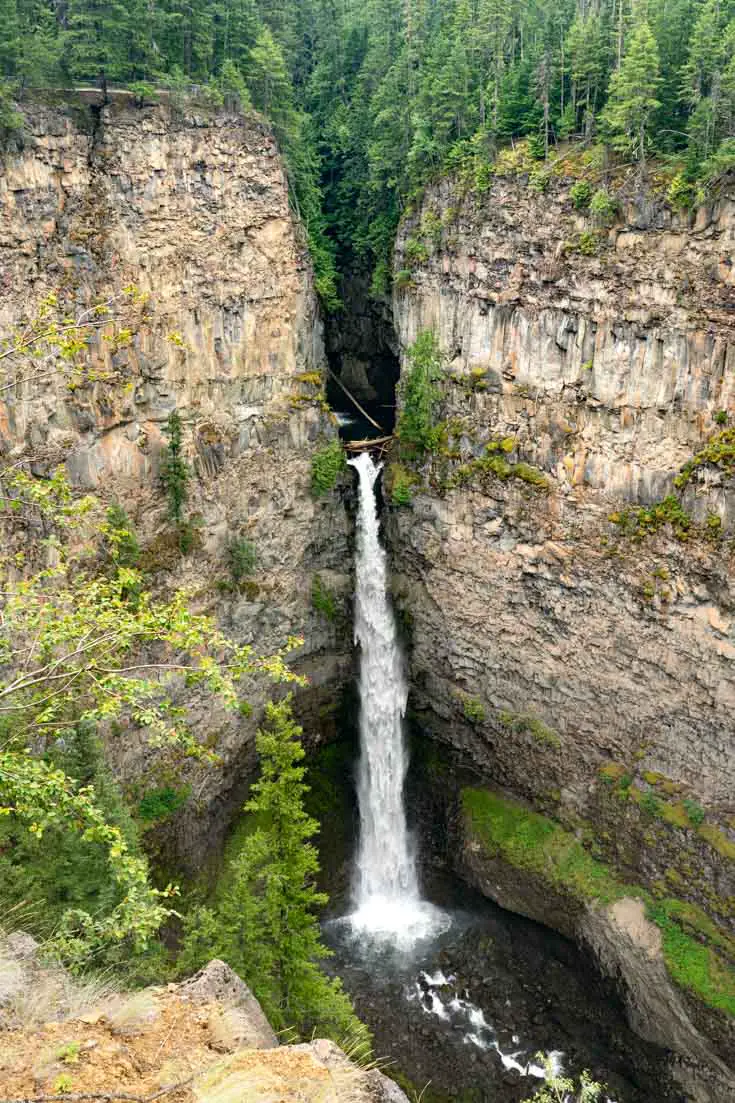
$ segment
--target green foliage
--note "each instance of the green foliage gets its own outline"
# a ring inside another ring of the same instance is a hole
[[[589,256],[596,255],[599,249],[600,241],[598,234],[593,231],[589,231],[585,230],[580,233],[577,243],[577,249],[582,255]]]
[[[596,226],[605,227],[612,224],[617,214],[617,203],[610,195],[606,189],[602,188],[596,190],[590,201],[589,207],[589,211]]]
[[[697,190],[695,185],[685,174],[680,172],[675,175],[670,184],[667,193],[667,201],[674,208],[680,210],[688,210],[692,208],[696,201]]]
[[[389,473],[390,494],[391,504],[400,507],[406,507],[411,505],[413,498],[413,488],[415,484],[415,477],[405,468],[398,464],[393,464]]]
[[[463,696],[462,701],[462,709],[465,719],[473,725],[480,725],[484,723],[486,716],[485,708],[481,700],[477,698],[467,696]]]
[[[322,497],[333,489],[346,466],[345,454],[339,439],[333,439],[312,455],[311,470],[311,486],[312,494],[317,498]]]
[[[520,734],[526,732],[530,734],[536,743],[557,749],[561,748],[561,740],[557,732],[543,723],[539,718],[526,714],[515,714],[505,711],[499,714],[499,721],[512,732]]]
[[[135,533],[124,509],[116,502],[107,509],[106,519],[101,528],[110,557],[117,567],[134,568],[138,565],[140,558],[140,547]]]
[[[716,423],[721,426],[727,425],[728,421],[728,414],[726,410],[718,410],[715,415],[714,419]]]
[[[701,825],[705,819],[705,813],[703,809],[695,799],[687,798],[682,802],[690,822],[695,826]]]
[[[186,786],[179,788],[169,785],[149,790],[139,801],[137,810],[139,818],[146,824],[151,824],[164,821],[174,815],[188,800],[190,793],[190,788]]]
[[[718,466],[728,476],[735,474],[735,426],[723,430],[713,435],[702,450],[695,454],[683,467],[674,481],[677,489],[684,489],[689,483],[695,472],[701,467],[708,465]]]
[[[538,1053],[535,1060],[545,1067],[545,1082],[525,1103],[569,1103],[572,1099],[577,1103],[601,1103],[603,1090],[605,1092],[605,1085],[593,1080],[586,1070],[581,1073],[578,1085],[575,1079],[561,1075],[556,1071],[553,1058]]]
[[[624,153],[633,155],[643,168],[646,154],[651,144],[651,131],[655,113],[661,105],[656,95],[661,82],[658,44],[648,23],[644,19],[633,28],[621,66],[612,74],[607,105],[602,115],[602,120],[605,131],[610,136],[613,147]]]
[[[668,898],[652,901],[643,889],[623,882],[611,868],[591,857],[577,838],[554,821],[504,797],[483,789],[463,789],[462,806],[467,826],[473,838],[491,855],[497,855],[514,867],[534,875],[550,887],[580,904],[596,901],[606,904],[627,896],[642,898],[646,903],[649,917],[662,930],[664,959],[671,977],[706,1003],[731,1015],[735,1014],[735,971],[730,963],[732,940],[692,905]]]
[[[610,514],[608,519],[614,524],[618,526],[623,534],[639,541],[648,535],[653,534],[666,525],[670,525],[676,538],[685,542],[690,534],[693,523],[691,518],[674,495],[670,495],[650,508],[627,509]]]
[[[312,577],[311,597],[312,607],[328,620],[334,622],[337,618],[339,609],[337,599],[324,583],[320,575],[317,573]]]
[[[300,728],[293,721],[289,700],[267,706],[265,724],[256,737],[262,772],[245,807],[252,816],[253,827],[230,865],[213,909],[198,909],[187,918],[181,968],[188,970],[215,955],[222,957],[247,981],[275,1029],[292,1028],[308,1039],[314,1030],[340,1041],[349,1036],[370,1040],[367,1031],[360,1024],[339,981],[327,979],[319,964],[329,953],[321,943],[317,914],[328,900],[314,885],[319,866],[317,852],[312,841],[319,824],[306,813],[303,802],[307,792]]]
[[[183,458],[182,443],[182,423],[179,413],[173,410],[167,421],[166,432],[168,443],[162,455],[160,477],[168,501],[169,517],[179,526],[183,520],[183,507],[188,497],[188,485],[191,475],[189,466]]]
[[[438,442],[440,429],[437,423],[437,410],[440,394],[437,384],[441,374],[442,360],[438,340],[433,331],[423,330],[408,351],[407,362],[400,382],[400,407],[396,430],[403,453],[410,457],[420,457],[434,449]]]
[[[231,576],[234,583],[239,584],[244,579],[253,573],[257,563],[257,554],[255,546],[251,541],[244,537],[240,537],[231,541],[227,547],[227,559]]]
[[[578,180],[572,186],[570,190],[570,196],[573,205],[576,210],[584,210],[589,207],[592,197],[592,190],[591,186],[587,180]]]

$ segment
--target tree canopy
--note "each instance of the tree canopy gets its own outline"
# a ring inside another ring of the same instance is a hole
[[[97,0],[0,0],[0,73],[13,89],[106,79],[130,85],[142,81],[178,88],[205,84],[213,94],[267,113],[288,157],[294,198],[309,235],[320,293],[327,306],[337,306],[337,271],[357,256],[374,268],[376,290],[387,287],[394,231],[404,205],[436,174],[470,164],[481,174],[499,144],[525,137],[541,159],[560,138],[601,136],[621,155],[643,164],[648,155],[684,154],[690,181],[735,165],[735,0],[441,0],[186,0],[132,0],[127,4]],[[8,129],[14,120],[6,89],[0,93],[0,128]]]

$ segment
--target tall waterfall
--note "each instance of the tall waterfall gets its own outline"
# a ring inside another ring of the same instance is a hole
[[[432,928],[436,910],[421,901],[414,858],[406,821],[403,790],[409,761],[402,728],[408,692],[394,616],[388,599],[386,556],[379,539],[375,486],[381,469],[366,452],[349,461],[359,474],[359,505],[357,543],[355,638],[360,646],[360,758],[358,780],[360,835],[354,891],[356,911],[350,918],[354,927],[376,935],[390,936],[396,941],[412,941]]]

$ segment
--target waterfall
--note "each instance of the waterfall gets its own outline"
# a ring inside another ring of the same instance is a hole
[[[386,554],[380,543],[375,487],[381,469],[366,452],[349,461],[359,474],[359,506],[357,537],[355,638],[360,647],[360,758],[358,776],[360,835],[354,890],[356,912],[350,917],[353,927],[374,935],[390,936],[394,942],[412,941],[429,933],[440,913],[421,900],[413,851],[406,821],[403,793],[409,758],[404,740],[403,723],[408,693],[403,658],[388,594]]]

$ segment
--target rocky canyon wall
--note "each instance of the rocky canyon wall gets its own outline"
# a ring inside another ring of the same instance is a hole
[[[102,301],[124,302],[130,285],[147,298],[146,320],[121,342],[93,342],[88,354],[96,378],[77,381],[35,373],[0,392],[0,453],[44,478],[63,462],[73,485],[124,505],[140,537],[147,583],[164,593],[181,584],[193,589],[197,608],[214,614],[232,636],[265,652],[282,646],[289,635],[304,635],[293,665],[312,680],[297,702],[312,738],[331,725],[332,705],[351,662],[346,616],[331,621],[313,610],[310,595],[315,572],[340,603],[349,593],[350,527],[337,499],[315,503],[309,491],[312,455],[335,431],[322,399],[324,359],[322,328],[305,243],[289,208],[285,170],[272,135],[260,119],[193,110],[178,114],[163,106],[137,108],[128,99],[105,106],[71,103],[26,107],[23,143],[3,155],[0,177],[0,326],[5,334],[31,317],[51,292],[70,318]],[[110,741],[110,753],[123,780],[149,786],[188,781],[192,795],[171,830],[178,857],[195,866],[213,849],[254,762],[253,737],[265,686],[253,686],[254,718],[222,716],[203,700],[197,718],[198,735],[210,737],[224,758],[222,768],[204,771],[147,749],[143,731]],[[158,475],[165,423],[173,409],[182,416],[185,454],[194,471],[187,507],[195,532],[195,552],[183,559],[177,552]],[[248,538],[256,550],[257,565],[244,586],[230,586],[225,548],[235,538]]]
[[[387,527],[393,555],[396,599],[410,628],[412,702],[423,732],[461,751],[483,783],[560,822],[594,854],[652,893],[684,901],[726,930],[735,926],[735,726],[735,640],[732,527],[735,520],[731,425],[735,412],[735,189],[726,182],[711,202],[690,215],[674,212],[652,193],[623,192],[613,224],[601,229],[571,203],[572,179],[551,175],[540,194],[523,175],[498,173],[483,196],[446,181],[429,189],[420,208],[404,220],[398,239],[394,315],[403,357],[421,330],[433,329],[441,346],[441,439],[432,456],[399,477],[412,481],[411,505],[391,509]],[[535,892],[550,908],[524,906],[530,892],[485,862],[471,835],[458,848],[461,872],[500,902],[556,926],[548,885]],[[713,1082],[692,1087],[692,1098],[720,1099],[735,1064],[732,1024],[714,1015],[704,1049],[668,1034],[668,1044],[700,1064],[709,1044]]]

